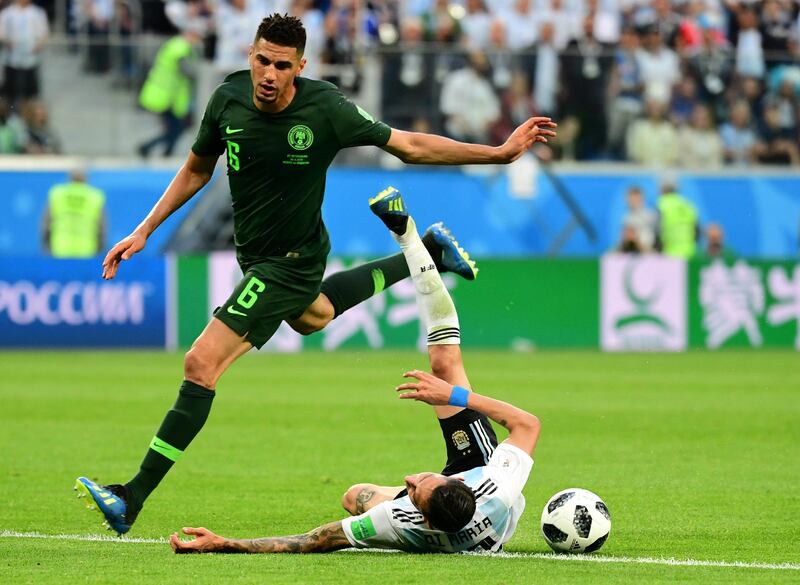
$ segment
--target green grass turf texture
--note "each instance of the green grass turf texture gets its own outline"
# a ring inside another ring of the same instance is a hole
[[[779,352],[610,355],[590,352],[497,353],[466,350],[465,362],[473,387],[538,414],[544,427],[526,491],[527,511],[507,551],[548,552],[539,532],[539,515],[546,500],[558,490],[575,485],[596,491],[610,505],[613,531],[600,555],[778,563],[800,563],[797,541],[800,524],[800,361],[795,353]],[[427,367],[426,356],[411,351],[245,356],[222,378],[208,424],[148,502],[130,537],[163,537],[183,526],[205,526],[227,536],[247,537],[296,533],[343,516],[338,498],[354,482],[399,484],[406,473],[440,469],[445,454],[440,433],[429,406],[397,400],[393,390],[404,370]],[[0,494],[0,530],[79,534],[101,533],[98,516],[82,507],[70,490],[75,476],[86,475],[104,482],[125,481],[134,473],[152,435],[175,398],[183,362],[179,354],[132,352],[0,352]],[[167,545],[0,538],[0,583],[354,583],[588,583],[609,582],[764,583],[799,582],[800,572],[765,569],[581,563],[524,558],[353,553],[301,556],[174,556]]]

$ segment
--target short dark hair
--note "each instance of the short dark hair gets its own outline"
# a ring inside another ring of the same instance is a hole
[[[434,488],[428,501],[427,508],[425,515],[431,526],[436,529],[446,532],[456,532],[468,524],[475,512],[476,502],[474,491],[462,481],[449,478],[445,483]]]
[[[300,19],[286,14],[282,15],[278,13],[275,13],[262,20],[257,30],[254,41],[256,44],[260,38],[284,47],[292,47],[296,48],[299,55],[303,54],[306,42],[306,31]]]

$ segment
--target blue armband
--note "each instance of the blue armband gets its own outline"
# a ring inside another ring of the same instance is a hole
[[[467,407],[468,397],[471,391],[461,386],[454,386],[451,392],[448,404],[452,406]]]

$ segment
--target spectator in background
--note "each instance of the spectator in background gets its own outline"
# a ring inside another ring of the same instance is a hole
[[[672,166],[678,161],[678,138],[676,129],[665,115],[665,106],[661,101],[652,99],[645,102],[646,118],[639,119],[630,126],[626,139],[626,147],[628,159],[637,163],[650,166]]]
[[[433,0],[431,8],[422,14],[422,19],[426,40],[446,44],[454,44],[459,40],[461,33],[460,22],[450,13],[448,0]]]
[[[487,53],[491,68],[491,81],[495,88],[502,90],[508,88],[511,83],[512,72],[514,69],[514,57],[508,48],[506,41],[506,32],[505,25],[500,18],[492,20],[489,31],[489,47]]]
[[[587,0],[584,10],[588,15],[593,15],[594,21],[594,30],[595,38],[601,43],[605,45],[616,45],[620,42],[620,38],[623,22],[621,4],[618,0]]]
[[[582,34],[582,16],[575,10],[570,11],[564,5],[563,0],[543,0],[541,9],[536,13],[540,20],[552,23],[553,27],[553,44],[560,51],[566,48],[570,42]]]
[[[679,81],[674,88],[670,109],[670,118],[673,123],[678,126],[684,125],[688,122],[693,111],[700,102],[697,93],[697,85],[694,79],[689,76],[685,76]]]
[[[602,156],[606,141],[606,128],[605,101],[607,84],[612,61],[594,37],[594,18],[588,15],[584,20],[583,36],[569,44],[560,61],[561,83],[561,98],[559,112],[565,119],[572,118],[578,127],[578,133],[575,144],[575,157],[579,160],[593,159]]]
[[[689,0],[683,7],[683,17],[680,24],[679,33],[676,39],[675,48],[678,53],[683,56],[691,55],[701,49],[703,44],[703,31],[710,23],[709,11],[711,4],[707,3],[702,0]]]
[[[764,96],[764,91],[762,81],[753,77],[745,77],[739,79],[734,89],[733,98],[733,104],[737,101],[743,100],[748,104],[752,120],[760,120],[763,118]]]
[[[393,127],[404,130],[410,130],[420,118],[425,119],[437,106],[434,96],[434,84],[429,83],[433,69],[433,57],[422,44],[424,31],[419,17],[409,16],[402,20],[400,31],[400,43],[397,49],[386,53],[384,60],[382,84],[383,112],[384,120]]]
[[[313,79],[321,79],[322,54],[325,42],[325,17],[322,12],[314,7],[314,0],[292,0],[289,14],[298,18],[302,21],[307,33],[304,55],[306,62],[302,76]],[[263,14],[258,14],[250,21],[257,23],[263,18]],[[247,38],[251,38],[255,33],[251,24],[251,30]],[[353,87],[354,83],[349,83],[347,87]]]
[[[330,9],[326,15],[323,24],[325,38],[321,52],[321,61],[326,64],[340,66],[340,70],[331,75],[327,75],[322,78],[332,83],[346,91],[357,91],[360,86],[361,81],[359,73],[355,66],[356,58],[356,48],[357,20],[356,7],[351,3],[339,0]]]
[[[205,21],[209,29],[213,29],[214,25],[213,16],[216,8],[227,0],[166,0],[166,4],[164,8],[164,13],[168,21],[171,25],[169,29],[171,33],[175,29],[180,31],[185,29],[191,23],[195,23],[201,21]],[[248,6],[250,6],[250,2],[264,3],[257,0],[248,0]]]
[[[639,44],[638,36],[632,28],[627,27],[622,30],[620,44],[615,53],[608,91],[609,122],[608,133],[608,149],[613,158],[624,158],[624,142],[628,127],[642,114],[642,77],[636,54]]]
[[[637,56],[644,86],[644,96],[646,100],[654,100],[664,104],[668,102],[672,92],[672,88],[680,78],[679,59],[676,53],[665,46],[658,27],[652,26],[643,33],[643,47],[637,51]]]
[[[673,180],[665,180],[662,185],[662,193],[658,201],[659,219],[659,238],[663,254],[687,260],[691,259],[696,253],[696,242],[699,236],[698,214],[693,204],[677,193]]]
[[[724,231],[721,225],[717,223],[709,223],[705,232],[705,242],[704,257],[708,260],[720,259],[727,260],[733,260],[736,256],[735,252],[731,249],[725,246],[724,239]]]
[[[92,257],[101,252],[105,245],[106,221],[104,212],[105,194],[101,190],[86,184],[86,173],[82,170],[76,170],[71,173],[69,182],[53,186],[49,191],[47,207],[42,223],[44,249],[56,258],[81,258]]]
[[[500,118],[500,102],[487,78],[488,72],[488,60],[483,52],[470,52],[467,67],[449,73],[443,82],[440,104],[440,108],[445,117],[445,130],[450,137],[463,142],[484,143],[488,142],[490,127]]]
[[[16,154],[20,152],[21,148],[21,141],[17,129],[11,120],[11,113],[8,101],[0,97],[0,155]]]
[[[557,112],[558,84],[560,76],[560,65],[558,53],[555,44],[555,31],[553,23],[549,21],[542,21],[540,25],[539,42],[535,57],[534,70],[533,98],[536,110],[546,116],[555,116]]]
[[[790,53],[796,48],[792,39],[793,20],[790,6],[777,0],[765,0],[762,7],[760,31],[763,41],[763,48],[768,57],[767,68],[771,69],[777,65],[795,62]],[[774,54],[785,56],[775,59]]]
[[[112,20],[114,16],[115,6],[114,0],[80,0],[77,8],[79,27],[85,30],[90,38],[90,45],[87,52],[87,61],[85,65],[86,70],[93,73],[103,73],[109,70],[110,64],[110,53],[108,39]]]
[[[44,103],[40,100],[30,100],[25,105],[23,109],[23,119],[25,123],[27,134],[27,140],[24,146],[24,152],[28,154],[59,154],[61,151],[60,141],[56,133],[49,125],[49,117],[47,109]]]
[[[702,19],[702,45],[697,50],[693,51],[689,60],[689,68],[696,81],[701,92],[701,97],[704,101],[713,105],[722,97],[725,89],[729,86],[732,72],[730,52],[719,29],[712,24],[709,19]]]
[[[4,78],[3,95],[8,101],[11,108],[19,107],[21,102],[28,99],[38,97],[40,92],[39,77],[40,54],[48,39],[49,29],[45,11],[28,0],[18,0],[0,11],[0,42],[4,50]]]
[[[776,104],[766,106],[764,113],[764,122],[761,134],[762,140],[756,147],[756,153],[758,162],[766,164],[800,165],[800,157],[795,133],[790,129],[782,127],[780,107]]]
[[[679,161],[681,166],[701,169],[721,167],[723,163],[723,145],[721,137],[715,128],[712,116],[709,107],[703,104],[697,104],[694,108],[691,115],[689,125],[681,128],[678,134],[678,143]]]
[[[506,13],[501,19],[505,25],[507,44],[512,51],[530,51],[533,47],[537,40],[538,25],[537,16],[534,12],[531,5],[531,0],[516,0],[512,10]]]
[[[659,32],[666,46],[672,49],[678,48],[677,41],[681,25],[682,19],[673,9],[673,3],[669,0],[652,0],[653,18],[652,24]]]
[[[722,125],[720,132],[723,143],[725,160],[730,164],[739,165],[749,164],[754,159],[757,137],[751,126],[751,116],[750,107],[746,101],[741,100],[734,103],[731,109],[730,120]]]
[[[187,24],[187,29],[181,34],[170,39],[160,48],[139,96],[140,105],[145,109],[161,117],[163,133],[140,145],[137,150],[141,156],[147,157],[153,148],[160,144],[164,144],[163,156],[170,156],[178,139],[187,126],[194,90],[196,62],[198,58],[197,50],[201,43],[203,24],[198,21]]]
[[[216,6],[214,14],[214,24],[217,38],[214,59],[214,66],[220,74],[225,75],[248,67],[248,53],[252,38],[255,33],[254,24],[255,12],[248,9],[247,0],[221,0]]]
[[[778,87],[776,92],[768,94],[765,100],[767,106],[775,106],[778,112],[779,124],[780,128],[790,136],[796,134],[798,129],[798,117],[800,114],[800,103],[798,100],[796,87],[800,78],[796,81],[790,78],[784,78]]]
[[[638,238],[637,232],[633,227],[625,225],[622,229],[620,240],[615,249],[617,252],[629,254],[639,254],[645,251]]]
[[[765,64],[761,33],[758,28],[758,17],[753,6],[740,6],[737,11],[736,16],[738,24],[738,33],[736,41],[736,60],[735,71],[740,76],[761,79],[765,74]]]
[[[488,50],[490,43],[490,32],[493,19],[492,15],[487,11],[486,6],[483,0],[467,0],[466,5],[466,13],[461,23],[463,34],[462,41],[465,48],[469,50]]]
[[[627,191],[627,200],[628,210],[623,219],[623,242],[636,243],[637,252],[649,252],[655,249],[658,226],[658,217],[656,212],[646,206],[643,193],[640,187],[634,186]],[[632,236],[626,232],[632,232]]]

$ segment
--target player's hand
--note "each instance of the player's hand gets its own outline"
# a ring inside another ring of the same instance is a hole
[[[183,527],[182,532],[187,535],[194,536],[194,539],[186,541],[180,539],[178,533],[173,533],[170,537],[170,544],[173,550],[177,554],[217,552],[221,550],[225,539],[205,528],[201,528]]]
[[[136,253],[144,249],[146,242],[146,238],[141,234],[134,232],[116,244],[107,254],[103,262],[103,279],[113,279],[117,272],[120,262],[129,259]]]
[[[404,378],[416,378],[419,382],[406,382],[396,387],[396,391],[403,393],[398,396],[402,399],[411,399],[421,401],[431,405],[448,405],[453,385],[427,372],[416,370],[407,372],[403,374]]]
[[[509,163],[514,161],[521,157],[536,142],[547,143],[549,138],[557,136],[556,132],[557,124],[548,117],[532,117],[518,127],[514,131],[500,148],[502,154],[503,162]]]

